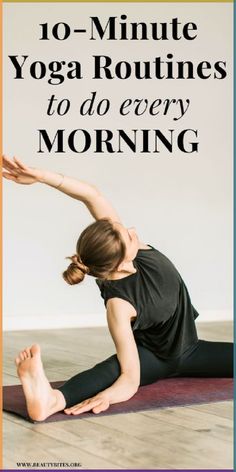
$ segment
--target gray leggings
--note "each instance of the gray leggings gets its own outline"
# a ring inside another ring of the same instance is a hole
[[[215,342],[198,340],[198,342],[186,350],[179,358],[164,360],[158,357],[149,350],[141,346],[137,345],[140,361],[141,377],[140,386],[150,384],[162,378],[175,377],[233,377],[233,343],[229,342]],[[120,375],[120,366],[116,355],[112,355],[111,357],[97,364],[93,368],[77,374],[62,385],[59,389],[63,394],[65,398],[67,407],[72,406],[84,400],[93,396],[112,385]]]

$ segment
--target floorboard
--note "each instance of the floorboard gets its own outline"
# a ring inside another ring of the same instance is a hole
[[[5,412],[3,425],[4,435],[4,469],[20,468],[16,463],[27,463],[27,469],[33,469],[33,463],[47,463],[47,468],[58,469],[69,468],[56,465],[60,463],[77,463],[81,469],[132,469],[233,469],[233,407],[230,401],[163,409],[105,417],[96,416],[85,420],[78,419],[73,421],[35,425]],[[95,363],[114,353],[113,343],[106,328],[88,328],[48,331],[44,330],[4,333],[4,385],[10,385],[18,383],[13,360],[18,351],[34,342],[41,344],[45,369],[50,380],[66,379],[78,372],[90,367]],[[198,334],[201,339],[228,341],[233,339],[232,324],[229,322],[219,323],[198,323]]]

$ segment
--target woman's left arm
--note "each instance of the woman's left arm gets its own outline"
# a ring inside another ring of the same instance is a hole
[[[140,364],[138,350],[134,338],[131,326],[131,318],[137,314],[134,308],[129,302],[122,299],[116,298],[108,300],[107,307],[107,316],[109,329],[115,344],[121,371],[120,375],[116,381],[108,388],[100,392],[95,396],[84,401],[72,407],[65,410],[65,413],[76,415],[91,410],[95,413],[99,413],[108,409],[111,404],[117,403],[129,400],[138,390],[140,382]]]

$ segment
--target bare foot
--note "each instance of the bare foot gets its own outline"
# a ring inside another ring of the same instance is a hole
[[[21,381],[26,400],[27,408],[30,418],[36,421],[42,421],[52,414],[59,411],[63,410],[66,406],[63,394],[58,390],[52,388],[49,383],[44,372],[41,358],[41,354],[39,345],[35,344],[18,353],[19,355],[15,360],[17,368],[17,373]]]

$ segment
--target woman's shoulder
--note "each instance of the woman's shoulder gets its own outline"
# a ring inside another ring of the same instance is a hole
[[[139,246],[138,251],[145,250],[150,250],[150,248],[153,248],[151,245],[143,243],[144,242],[140,242]]]
[[[153,255],[154,254],[158,252],[157,249],[153,246],[149,244],[142,244],[144,245],[140,245],[135,259],[139,259],[139,258],[144,256],[152,257]]]
[[[101,292],[101,294],[103,297],[103,299],[105,295],[113,294],[117,292],[117,289],[116,284],[112,283],[113,281],[102,279],[95,279],[96,283],[98,286]]]

